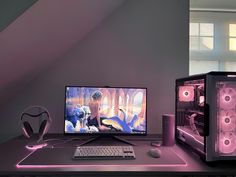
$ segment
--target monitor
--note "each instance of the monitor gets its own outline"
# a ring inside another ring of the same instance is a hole
[[[65,96],[64,127],[64,134],[93,134],[130,135],[147,135],[147,118],[146,114],[147,98],[147,88],[109,87],[65,86]]]

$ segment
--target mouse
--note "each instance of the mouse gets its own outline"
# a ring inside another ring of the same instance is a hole
[[[160,158],[161,154],[161,150],[158,148],[153,148],[149,150],[148,153],[151,157],[156,158]]]

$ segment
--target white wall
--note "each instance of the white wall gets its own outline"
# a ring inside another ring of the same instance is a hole
[[[161,115],[164,113],[174,113],[175,98],[174,97],[175,93],[174,86],[176,78],[187,76],[189,63],[188,58],[188,32],[189,22],[188,1],[184,0],[129,0],[79,44],[75,46],[57,62],[46,70],[20,93],[15,99],[1,107],[0,112],[1,118],[0,131],[2,140],[9,138],[20,132],[17,124],[20,112],[27,106],[33,104],[41,104],[48,108],[53,119],[53,124],[51,128],[51,132],[63,132],[63,117],[64,85],[71,85],[126,86],[140,86],[148,88],[148,108],[147,112],[148,120],[148,133],[161,133]]]

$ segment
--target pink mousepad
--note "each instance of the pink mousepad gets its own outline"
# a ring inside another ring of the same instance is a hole
[[[134,146],[134,150],[136,159],[132,160],[77,160],[73,159],[73,157],[76,147],[50,148],[44,148],[33,151],[17,164],[17,167],[21,168],[22,167],[24,168],[31,167],[35,168],[40,167],[73,167],[83,165],[90,166],[88,165],[98,166],[109,165],[113,166],[117,165],[121,165],[138,166],[136,165],[144,166],[144,165],[169,167],[170,166],[185,166],[186,162],[169,147],[158,147],[161,151],[161,158],[153,158],[148,154],[148,150],[154,147],[146,146]]]

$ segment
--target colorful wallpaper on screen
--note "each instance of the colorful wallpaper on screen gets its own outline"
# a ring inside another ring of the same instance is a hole
[[[140,134],[144,134],[146,131],[146,89],[126,88],[104,88],[82,87],[66,87],[65,126],[65,132],[68,133],[121,133]]]

